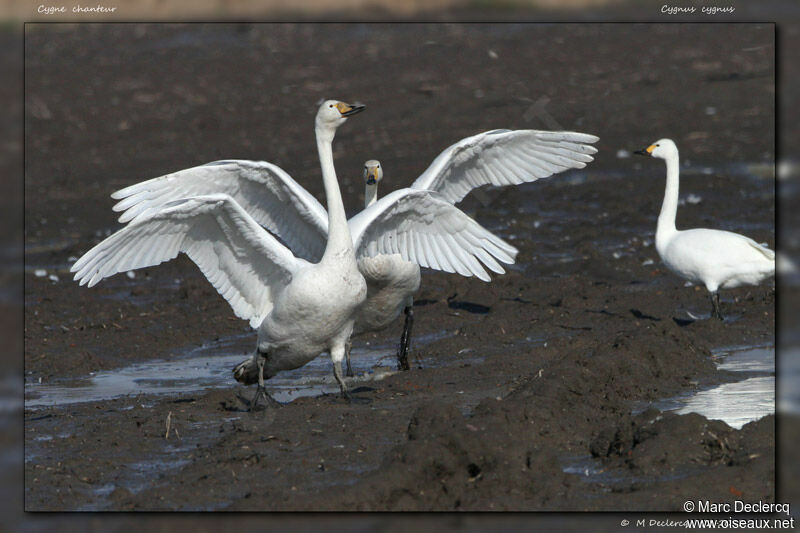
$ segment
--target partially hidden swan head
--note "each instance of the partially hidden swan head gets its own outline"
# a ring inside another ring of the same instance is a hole
[[[366,185],[376,185],[383,179],[383,172],[379,160],[369,160],[364,163],[364,170],[363,175]]]

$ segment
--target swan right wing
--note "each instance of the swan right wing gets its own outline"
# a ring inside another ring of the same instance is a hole
[[[70,268],[81,285],[93,286],[103,279],[117,273],[156,265],[174,258],[182,251],[192,259],[215,288],[228,302],[237,316],[248,321],[255,329],[271,310],[277,292],[290,282],[295,272],[310,263],[294,257],[290,251],[263,228],[229,196],[218,194],[181,199],[150,209],[88,251]]]
[[[458,203],[472,190],[486,185],[503,186],[532,182],[566,170],[584,168],[598,150],[590,144],[600,140],[596,136],[577,132],[561,131],[557,132],[534,130],[492,130],[463,139],[444,150],[414,182],[410,188],[436,191],[452,203]]]
[[[505,273],[499,262],[513,265],[518,250],[487,230],[440,195],[427,191],[407,188],[395,191],[385,196],[353,217],[348,221],[357,258],[374,256],[382,254],[400,254],[404,260],[416,263],[421,266],[449,272],[456,272],[466,277],[475,276],[484,281],[491,281],[481,263],[496,273]]]
[[[123,212],[118,221],[127,222],[153,208],[157,208],[167,202],[197,196],[217,194],[227,194],[232,198],[259,223],[281,239],[300,257],[315,262],[323,255],[327,239],[328,216],[326,211],[317,200],[278,166],[264,161],[232,160],[222,160],[183,170],[138,183],[114,192],[111,196],[119,201],[112,209]]]

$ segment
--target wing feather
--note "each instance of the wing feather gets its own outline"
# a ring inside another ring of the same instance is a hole
[[[422,240],[426,250],[426,256],[430,264],[430,268],[437,270],[443,270],[439,261],[439,256],[437,247],[434,239],[430,237],[426,234],[421,234]]]
[[[127,222],[169,202],[195,196],[226,194],[235,200],[254,220],[284,241],[298,256],[311,261],[318,261],[324,251],[327,238],[328,213],[317,200],[277,165],[262,161],[222,160],[183,170],[129,186],[113,193],[111,197],[120,201],[112,209],[123,212],[118,221]]]
[[[598,140],[596,136],[574,132],[552,132],[533,130],[494,130],[463,139],[440,153],[422,175],[410,187],[414,189],[430,190],[440,193],[448,202],[457,203],[473,189],[485,185],[503,186],[534,181],[571,168],[582,168],[593,159],[592,155],[598,150],[590,145]]]
[[[461,247],[461,243],[458,243],[457,234],[445,234],[445,239],[451,249],[464,269],[464,271],[459,273],[466,277],[475,276],[484,281],[490,281],[490,279],[484,270],[471,254],[469,254]]]
[[[466,277],[474,276],[486,281],[490,279],[482,263],[494,272],[503,271],[497,261],[511,264],[518,250],[491,233],[440,195],[427,191],[407,188],[392,192],[348,221],[357,258],[383,254],[398,253],[406,260],[422,266],[450,272],[454,271]]]
[[[275,295],[290,282],[295,272],[310,263],[294,257],[291,252],[253,219],[228,195],[216,194],[188,198],[149,208],[136,217],[127,225],[101,242],[81,257],[71,268],[76,280],[91,287],[103,279],[117,273],[156,265],[174,258],[181,252],[186,253],[198,266],[207,279],[228,302],[237,316],[250,322],[256,328],[272,308]]]
[[[504,274],[505,270],[485,249],[481,248],[477,248],[475,251],[476,256],[491,270],[496,273],[500,274]]]
[[[426,256],[421,240],[421,234],[413,234],[412,238],[414,245],[415,250],[415,254],[419,262],[420,266],[426,267],[430,267],[430,264]]]

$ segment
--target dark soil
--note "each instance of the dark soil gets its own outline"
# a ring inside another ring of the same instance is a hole
[[[700,195],[702,202],[680,206],[678,228],[707,226],[738,231],[774,246],[774,182],[752,166],[774,160],[774,33],[772,25],[296,25],[122,25],[26,26],[26,216],[25,381],[51,383],[160,358],[195,345],[251,331],[186,258],[138,272],[134,281],[118,275],[89,290],[69,280],[68,265],[118,226],[108,194],[125,185],[220,158],[267,159],[284,168],[321,200],[323,194],[311,127],[317,100],[330,97],[367,103],[368,109],[341,128],[333,149],[348,212],[359,209],[363,160],[379,157],[387,173],[383,192],[409,184],[444,147],[468,135],[498,127],[577,130],[600,135],[598,159],[585,170],[509,190],[487,191],[492,203],[469,197],[463,209],[520,248],[517,267],[489,283],[426,271],[415,309],[415,337],[446,330],[453,334],[419,348],[424,368],[354,385],[357,400],[349,404],[335,395],[300,398],[278,409],[246,412],[251,389],[239,386],[178,396],[142,396],[25,410],[25,501],[27,510],[679,510],[686,499],[774,501],[774,416],[735,429],[702,417],[636,409],[660,399],[734,378],[715,369],[709,351],[722,346],[774,343],[775,293],[772,283],[723,293],[726,322],[686,319],[711,310],[705,288],[687,286],[661,266],[651,241],[664,187],[663,162],[619,157],[666,135],[675,139],[686,163],[681,196]],[[390,329],[354,342],[390,342],[399,337],[402,320]],[[564,469],[577,462],[606,473],[588,478]],[[40,267],[60,277],[56,283],[33,273]],[[240,343],[243,355],[253,348],[255,333]],[[173,431],[165,438],[167,416]]]

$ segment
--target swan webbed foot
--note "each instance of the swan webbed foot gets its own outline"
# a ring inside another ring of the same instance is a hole
[[[719,294],[720,293],[716,292],[711,293],[712,310],[711,317],[723,321],[724,319],[721,311]]]
[[[259,401],[262,397],[265,401],[265,407],[270,408],[275,408],[282,407],[282,404],[269,395],[265,388],[259,385],[253,398],[250,403],[249,411],[254,412],[259,406]]]
[[[405,315],[404,329],[401,335],[400,347],[397,355],[398,361],[398,369],[402,371],[410,370],[410,366],[408,360],[408,356],[410,349],[411,332],[413,325],[413,307],[407,306],[404,311]],[[419,367],[419,361],[417,361]]]

